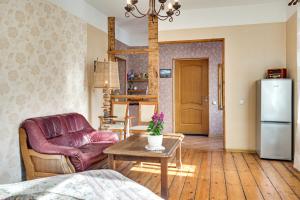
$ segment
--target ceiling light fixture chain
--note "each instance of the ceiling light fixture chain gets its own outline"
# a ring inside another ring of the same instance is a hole
[[[169,2],[167,12],[166,10],[165,14],[161,14],[165,9],[165,4],[168,0],[157,0],[160,4],[158,11],[156,9],[156,0],[149,0],[149,6],[148,10],[145,14],[140,11],[137,6],[138,0],[127,0],[127,4],[125,7],[126,13],[125,11],[125,16],[128,17],[131,15],[137,18],[142,18],[146,16],[155,16],[159,18],[157,19],[164,21],[168,19],[169,19],[169,22],[173,22],[173,15],[178,16],[182,13],[180,11],[181,5],[178,0],[174,0],[174,3]]]

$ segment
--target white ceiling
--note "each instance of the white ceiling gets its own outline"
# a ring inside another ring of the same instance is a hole
[[[270,3],[287,1],[285,0],[179,0],[179,1],[182,5],[182,10],[200,9],[207,8],[229,7],[230,6],[238,6],[253,5]],[[88,3],[93,6],[101,12],[109,16],[116,16],[120,24],[131,20],[124,16],[124,5],[125,7],[127,1],[125,0],[84,0]],[[148,7],[148,0],[139,0],[138,4],[137,4],[139,8],[143,11],[145,11]],[[173,0],[169,0],[167,1],[173,2]]]
[[[215,26],[222,26],[247,24],[264,23],[282,21],[283,15],[286,15],[286,10],[287,0],[178,0],[182,5],[181,11],[182,13],[180,17],[175,17],[173,23],[166,22],[160,23],[160,30],[169,30],[183,28],[208,27]],[[147,41],[147,27],[146,18],[138,19],[133,17],[127,18],[124,15],[125,12],[124,7],[127,1],[125,0],[84,0],[90,5],[102,13],[107,16],[116,16],[117,27],[128,33],[128,37],[138,34],[140,40]],[[145,12],[148,7],[148,0],[139,0],[138,4],[137,4],[140,9]],[[135,41],[138,38],[134,38]]]

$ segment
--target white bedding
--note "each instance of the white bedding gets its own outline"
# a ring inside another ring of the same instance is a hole
[[[88,171],[80,173],[52,177],[39,179],[12,184],[0,185],[0,199],[16,199],[21,200],[25,199],[51,200],[73,200],[77,199],[98,200],[163,200],[148,189],[129,179],[117,172],[110,170],[96,170],[94,171]]]

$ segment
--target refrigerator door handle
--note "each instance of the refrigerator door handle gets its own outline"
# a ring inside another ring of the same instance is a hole
[[[268,124],[292,124],[292,122],[285,122],[271,121],[261,121],[261,123]]]

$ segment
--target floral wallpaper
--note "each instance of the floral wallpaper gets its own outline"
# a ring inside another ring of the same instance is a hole
[[[120,94],[125,95],[127,90],[127,84],[126,86],[127,78],[127,67],[129,55],[118,55],[115,57],[120,58],[118,61],[119,72],[120,88]],[[116,40],[116,49],[119,50],[124,50],[129,48],[129,46],[125,44],[118,40]]]
[[[173,65],[173,59],[186,58],[209,58],[209,100],[210,98],[209,110],[210,114],[209,119],[209,126],[210,136],[218,136],[223,134],[223,112],[218,109],[218,105],[213,105],[213,101],[218,102],[218,64],[222,64],[222,48],[222,42],[207,42],[205,43],[197,43],[175,44],[164,44],[160,45],[160,68],[170,68],[174,70]],[[160,78],[160,111],[163,111],[166,116],[165,132],[171,132],[173,129],[173,88],[172,86],[173,82],[173,78]]]
[[[133,54],[129,55],[118,55],[116,56],[127,61],[126,62],[127,71],[134,70],[135,73],[146,73],[148,70],[148,55],[146,54]],[[125,94],[124,88],[126,79],[123,78],[126,77],[126,70],[120,69],[125,65],[121,62],[119,62],[119,69],[120,85],[121,89],[120,90],[120,94]],[[130,105],[129,110],[130,115],[135,116],[135,118],[131,120],[132,125],[137,125],[138,123],[138,105]],[[148,48],[143,46],[139,46],[133,47],[135,46],[129,46],[117,40],[116,41],[116,49],[121,50],[127,49]],[[149,83],[145,82],[138,82],[133,85],[138,87],[138,89],[146,89]]]
[[[128,56],[128,71],[133,70],[134,70],[135,73],[147,73],[148,71],[148,54],[132,54]],[[138,125],[138,113],[139,115],[138,109],[138,105],[132,105],[129,107],[129,111],[130,115],[136,116],[136,118],[133,118],[132,121],[132,125]],[[137,89],[147,89],[148,83],[146,82],[137,82],[133,84],[133,85],[137,87]],[[148,48],[146,47],[141,46],[139,47],[129,47],[132,48],[136,49],[141,48]],[[137,93],[143,95],[147,93]]]
[[[69,14],[60,8],[45,0],[0,0],[0,117],[0,183],[16,182],[21,180],[21,167],[19,150],[18,127],[23,120],[30,117],[69,112],[78,112],[86,116],[88,113],[88,94],[86,65],[87,37],[87,31],[86,24],[78,18]]]
[[[205,43],[176,44],[160,44],[160,68],[173,68],[173,59],[186,58],[209,58],[209,88],[210,98],[209,113],[210,111],[209,124],[210,136],[219,136],[223,135],[223,112],[218,109],[218,105],[213,105],[213,101],[218,101],[218,64],[222,63],[223,50],[222,42],[209,42]],[[163,111],[166,115],[165,132],[173,132],[173,90],[172,88],[173,78],[160,78],[160,111]],[[132,68],[136,72],[147,72],[148,64],[148,56],[143,54],[139,54],[135,55],[120,56],[127,61],[127,69],[129,72]],[[131,105],[129,110],[130,114],[137,117],[132,122],[133,125],[137,125],[138,119],[138,106]],[[131,47],[119,41],[116,41],[116,49],[143,48],[147,47]],[[140,85],[134,84],[141,88],[146,88],[148,83],[138,83]],[[120,77],[124,77],[124,71],[120,70]],[[124,81],[122,78],[119,79]],[[120,83],[122,86],[122,81]]]

